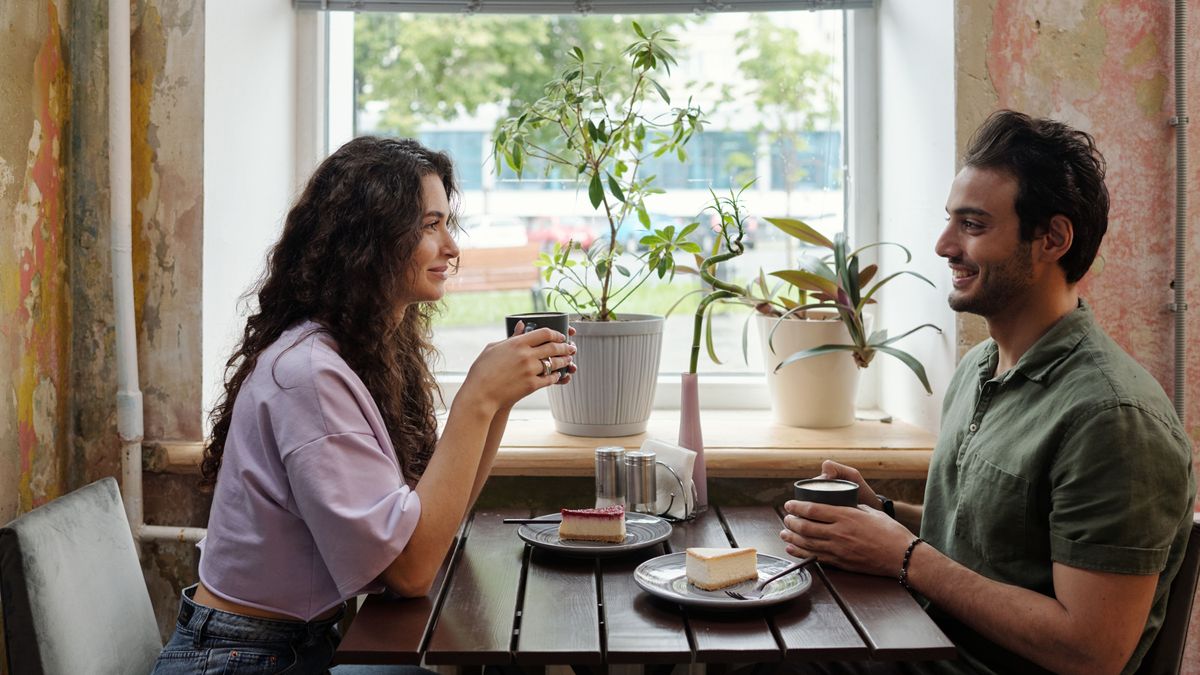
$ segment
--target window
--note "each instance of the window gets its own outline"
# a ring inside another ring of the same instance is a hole
[[[542,85],[562,69],[569,46],[580,42],[615,59],[635,37],[630,22],[670,31],[677,39],[677,66],[660,80],[675,102],[692,98],[704,110],[705,128],[688,143],[686,158],[650,158],[642,168],[664,192],[647,200],[653,228],[701,221],[696,232],[703,245],[709,189],[722,195],[754,178],[742,199],[751,215],[748,252],[723,269],[729,279],[747,281],[759,273],[788,266],[796,252],[793,240],[777,232],[762,218],[781,215],[800,218],[828,233],[846,228],[844,91],[847,71],[843,50],[845,11],[787,11],[652,15],[533,15],[362,13],[331,24],[330,50],[353,44],[353,101],[330,101],[331,110],[353,105],[352,129],[330,131],[332,139],[366,133],[414,137],[454,157],[462,194],[461,213],[477,231],[487,226],[490,236],[475,238],[490,248],[536,241],[550,247],[554,241],[600,235],[607,227],[588,202],[586,189],[562,172],[529,165],[520,179],[506,166],[497,172],[492,161],[492,131],[514,106],[539,94]],[[435,342],[444,357],[439,369],[446,382],[465,372],[484,344],[502,337],[503,315],[532,309],[532,295],[523,290],[448,293],[446,307],[435,327]],[[729,305],[713,318],[719,365],[702,356],[699,370],[761,385],[761,364],[753,325],[749,325],[747,363],[742,346],[749,309]],[[686,352],[691,340],[695,296],[683,300],[667,319],[660,372],[668,376],[686,369]],[[678,274],[673,283],[648,283],[623,309],[663,314],[688,291],[700,289],[699,278]],[[636,233],[624,241],[630,258],[637,256]],[[460,244],[475,245],[469,232]]]

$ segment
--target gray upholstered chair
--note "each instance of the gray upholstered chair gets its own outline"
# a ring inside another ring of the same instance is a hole
[[[1160,631],[1138,670],[1138,675],[1172,675],[1180,672],[1182,660],[1200,568],[1200,514],[1194,514],[1192,531],[1187,546],[1185,557],[1169,591],[1166,617]]]
[[[115,479],[105,478],[26,513],[0,530],[0,590],[9,672],[23,675],[148,674],[161,648],[160,636]]]

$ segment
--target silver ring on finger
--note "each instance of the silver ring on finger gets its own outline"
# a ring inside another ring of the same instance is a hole
[[[542,376],[549,376],[553,371],[551,359],[548,357],[540,360],[543,367]]]

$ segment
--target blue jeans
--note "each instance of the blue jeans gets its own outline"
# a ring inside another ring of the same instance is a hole
[[[329,673],[329,664],[340,640],[337,628],[343,609],[328,619],[310,622],[272,620],[243,616],[202,606],[192,600],[196,585],[183,590],[176,628],[156,662],[152,675],[208,675],[261,674],[316,675]],[[342,666],[332,670],[335,675],[355,673],[430,673],[426,670],[410,666],[389,668]]]

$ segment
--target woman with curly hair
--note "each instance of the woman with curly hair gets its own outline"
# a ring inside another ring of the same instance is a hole
[[[426,595],[460,525],[487,479],[512,405],[539,388],[569,381],[575,349],[562,334],[544,328],[488,345],[472,365],[449,410],[439,438],[434,410],[435,383],[431,370],[430,316],[458,256],[450,198],[456,197],[451,160],[410,140],[361,137],[346,144],[320,164],[289,214],[257,289],[257,306],[227,367],[224,395],[212,414],[214,425],[202,467],[204,482],[215,487],[206,538],[201,542],[200,583],[184,591],[176,630],[157,662],[154,673],[280,672],[325,673],[338,639],[334,628],[349,597],[386,590],[405,596]]]

